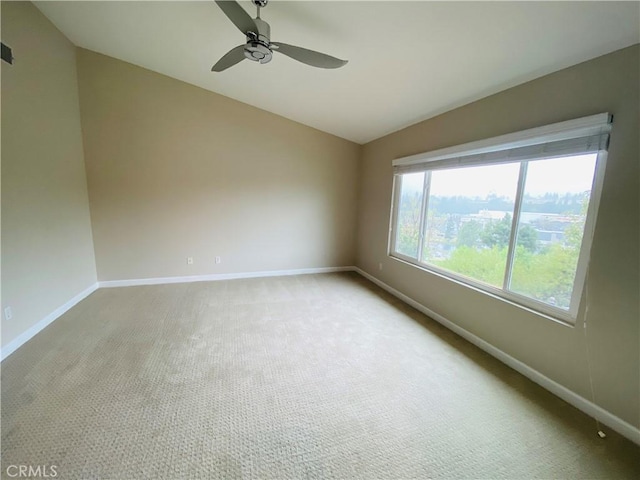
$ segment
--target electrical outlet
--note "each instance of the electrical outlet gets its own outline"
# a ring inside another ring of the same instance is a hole
[[[193,257],[187,257],[187,263],[188,265],[192,265],[193,263]]]
[[[5,320],[11,320],[13,317],[11,306],[10,308],[9,306],[4,309]]]
[[[383,269],[383,264],[381,263],[379,263],[379,270],[382,271]]]
[[[215,262],[216,264],[220,264],[221,262],[221,258],[220,256],[216,256],[215,258]]]

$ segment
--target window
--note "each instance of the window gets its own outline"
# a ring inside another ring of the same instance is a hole
[[[575,320],[583,289],[611,125],[611,115],[601,114],[394,161],[394,195],[390,234],[390,255],[457,281],[467,284],[533,310],[570,322]]]

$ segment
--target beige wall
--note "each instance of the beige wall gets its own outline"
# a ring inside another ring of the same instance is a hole
[[[75,53],[75,48],[30,2],[2,2],[2,41],[12,47],[16,60],[13,66],[2,63],[2,307],[11,306],[14,319],[2,322],[2,346],[6,345],[69,300],[96,282],[96,273],[90,223],[79,111]]]
[[[358,160],[361,146],[230,99],[110,57],[78,49],[78,67],[83,130],[97,268],[99,280],[109,280],[278,270],[353,265],[355,258]],[[194,265],[186,265],[188,256],[194,257]],[[215,265],[215,256],[221,256],[222,264]]]
[[[541,78],[454,110],[364,145],[361,175],[357,266],[582,396],[590,398],[582,320],[573,328],[559,324],[390,258],[386,256],[392,185],[392,160],[400,157],[602,112],[614,113],[614,124],[593,248],[589,279],[589,305],[588,328],[596,403],[635,426],[640,425],[639,366],[640,359],[639,316],[639,138],[639,67],[640,47],[636,45]],[[471,71],[468,81],[474,81]],[[377,269],[380,261],[384,270]]]

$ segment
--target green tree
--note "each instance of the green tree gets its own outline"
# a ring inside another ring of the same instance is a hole
[[[506,263],[507,251],[506,247],[501,248],[496,246],[490,248],[478,249],[466,246],[462,246],[455,249],[449,259],[434,262],[436,265],[456,273],[496,286],[501,287],[503,282]]]
[[[510,288],[516,292],[524,294],[538,300],[564,308],[569,308],[577,264],[577,256],[573,250],[558,244],[553,244],[540,253],[532,253],[521,246],[517,247],[514,262]]]
[[[584,229],[588,207],[590,192],[586,192],[581,200],[580,214],[577,221],[576,221],[566,228],[564,234],[564,242],[567,247],[575,249],[579,252],[581,246]]]
[[[481,235],[481,240],[484,245],[488,247],[504,247],[508,246],[510,236],[512,220],[511,215],[507,214],[499,221],[490,221],[485,227]]]
[[[401,201],[398,212],[398,227],[396,239],[396,248],[397,252],[416,258],[419,241],[420,212],[421,214],[422,197],[422,193],[416,193],[403,195]]]
[[[456,223],[454,215],[448,214],[447,216],[445,228],[444,238],[449,241],[453,239],[454,235],[455,235]]]
[[[538,245],[538,233],[532,226],[528,225],[522,225],[518,231],[517,246],[521,246],[527,250],[531,252],[536,252]]]
[[[460,227],[458,232],[457,243],[458,248],[462,246],[473,247],[479,245],[480,240],[480,236],[482,232],[482,225],[478,222],[474,220],[470,220],[472,221],[464,222]]]

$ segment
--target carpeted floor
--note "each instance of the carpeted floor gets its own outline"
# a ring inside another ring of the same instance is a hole
[[[60,479],[175,479],[292,478],[300,479],[511,478],[640,478],[640,449],[611,431],[605,440],[598,439],[591,419],[356,274],[347,273],[106,289],[98,290],[2,362],[2,476],[12,464],[55,466]]]

